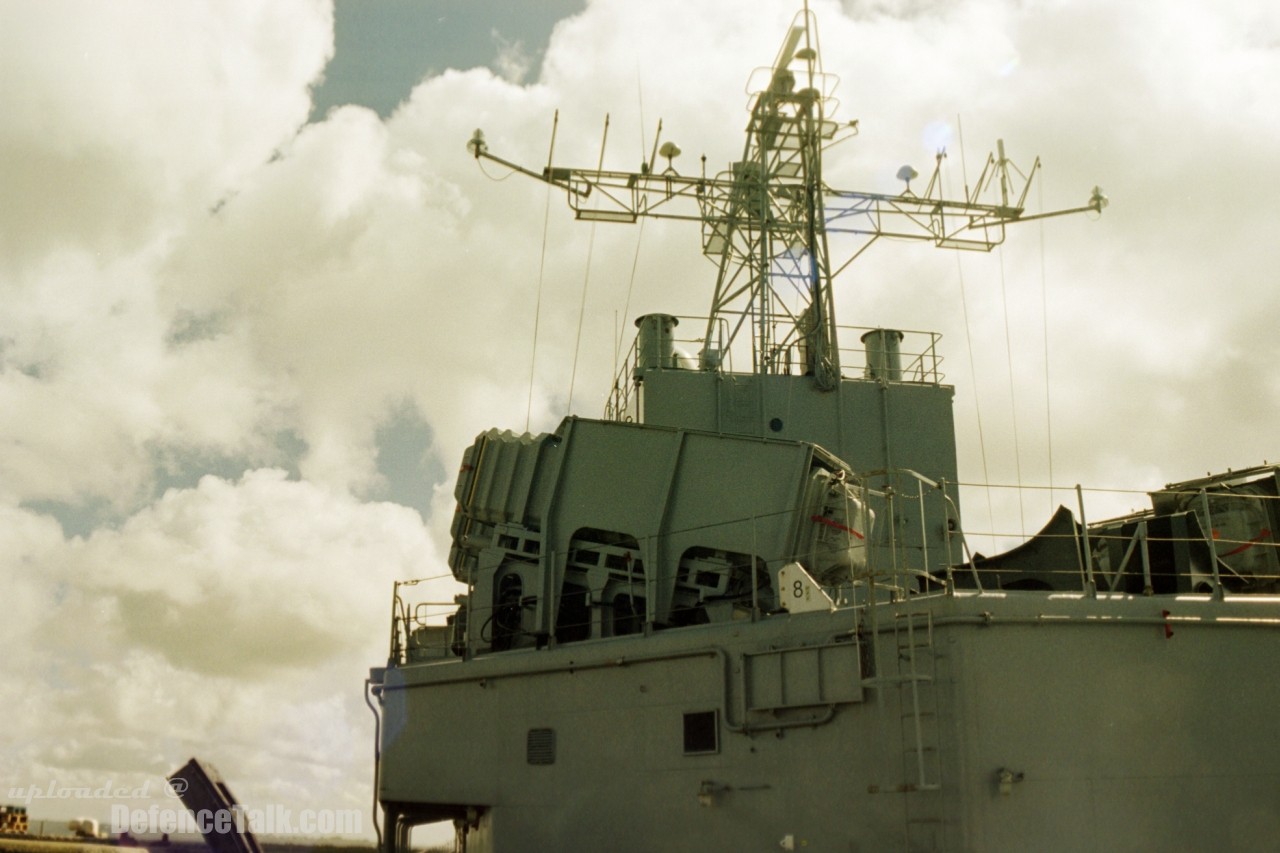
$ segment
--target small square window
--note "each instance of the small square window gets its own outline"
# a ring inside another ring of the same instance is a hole
[[[684,754],[702,754],[718,752],[718,715],[716,711],[704,711],[702,712],[691,712],[683,714],[683,734]]]

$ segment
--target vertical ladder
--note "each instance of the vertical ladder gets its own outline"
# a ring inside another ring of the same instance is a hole
[[[943,803],[941,784],[940,726],[938,718],[937,667],[931,611],[896,613],[893,631],[898,671],[899,702],[904,781],[900,789],[904,796],[905,846],[908,851],[937,851],[945,848]]]

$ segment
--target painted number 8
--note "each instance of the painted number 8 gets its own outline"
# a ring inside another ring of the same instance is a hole
[[[802,598],[804,595],[803,583],[799,580],[793,582],[793,597],[798,598]]]

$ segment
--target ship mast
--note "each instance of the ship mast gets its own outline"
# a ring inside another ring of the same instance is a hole
[[[755,86],[743,158],[709,185],[701,200],[704,252],[719,264],[706,341],[713,341],[718,321],[728,318],[731,341],[746,321],[751,320],[753,373],[791,372],[792,352],[803,372],[814,376],[821,387],[833,387],[839,377],[839,355],[836,343],[821,168],[823,144],[856,132],[856,124],[842,128],[824,116],[835,81],[822,74],[813,19],[806,13],[798,17],[768,75],[753,75],[753,82],[763,77],[763,86]]]
[[[899,195],[835,189],[824,184],[821,160],[826,149],[857,134],[859,123],[834,121],[836,78],[822,70],[815,18],[808,10],[797,15],[772,66],[752,74],[750,115],[742,159],[714,176],[707,176],[704,156],[701,175],[680,175],[673,166],[680,149],[671,141],[659,144],[637,172],[558,167],[550,163],[539,173],[491,154],[479,129],[467,144],[474,158],[493,161],[564,190],[578,220],[633,223],[642,216],[701,222],[703,251],[719,268],[700,362],[703,369],[719,369],[723,352],[744,336],[750,339],[753,374],[809,374],[821,390],[835,389],[841,377],[832,281],[879,236],[928,241],[939,247],[988,251],[1003,242],[1007,224],[1084,211],[1101,211],[1108,201],[1096,186],[1086,205],[1036,214],[1025,213],[1025,202],[1040,160],[1025,175],[1005,156],[1003,140],[964,199],[943,198],[941,170],[946,151],[939,151],[927,186],[919,195],[909,188],[916,171],[904,166],[897,175],[907,186]],[[853,247],[835,269],[828,247],[829,234],[852,235]],[[660,172],[655,164],[659,155],[668,161]],[[995,202],[982,201],[988,193],[999,197]]]

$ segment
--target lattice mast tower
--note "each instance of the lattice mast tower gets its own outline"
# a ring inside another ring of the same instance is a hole
[[[490,153],[479,129],[467,145],[474,158],[493,161],[565,190],[570,206],[580,220],[633,223],[642,217],[701,221],[703,251],[718,267],[700,367],[717,370],[726,351],[749,336],[753,374],[810,374],[820,389],[837,387],[842,373],[831,282],[880,236],[930,241],[940,247],[988,251],[1003,241],[1007,224],[1084,211],[1101,211],[1108,201],[1097,186],[1085,206],[1027,215],[1024,205],[1040,159],[1024,174],[1005,155],[1002,140],[987,160],[978,180],[961,200],[942,196],[941,168],[947,152],[939,150],[927,187],[918,195],[909,188],[917,173],[905,165],[897,174],[907,185],[901,194],[885,194],[829,188],[823,180],[823,151],[857,134],[859,123],[834,121],[836,77],[823,71],[815,19],[807,9],[796,17],[772,67],[752,74],[750,116],[742,159],[714,176],[707,175],[705,156],[699,176],[680,175],[673,165],[681,150],[672,141],[661,141],[661,121],[651,154],[638,171],[606,170],[602,162],[594,169],[555,167],[550,161],[540,174]],[[835,265],[827,242],[830,234],[852,235],[846,254]],[[660,171],[658,157],[667,159]]]

